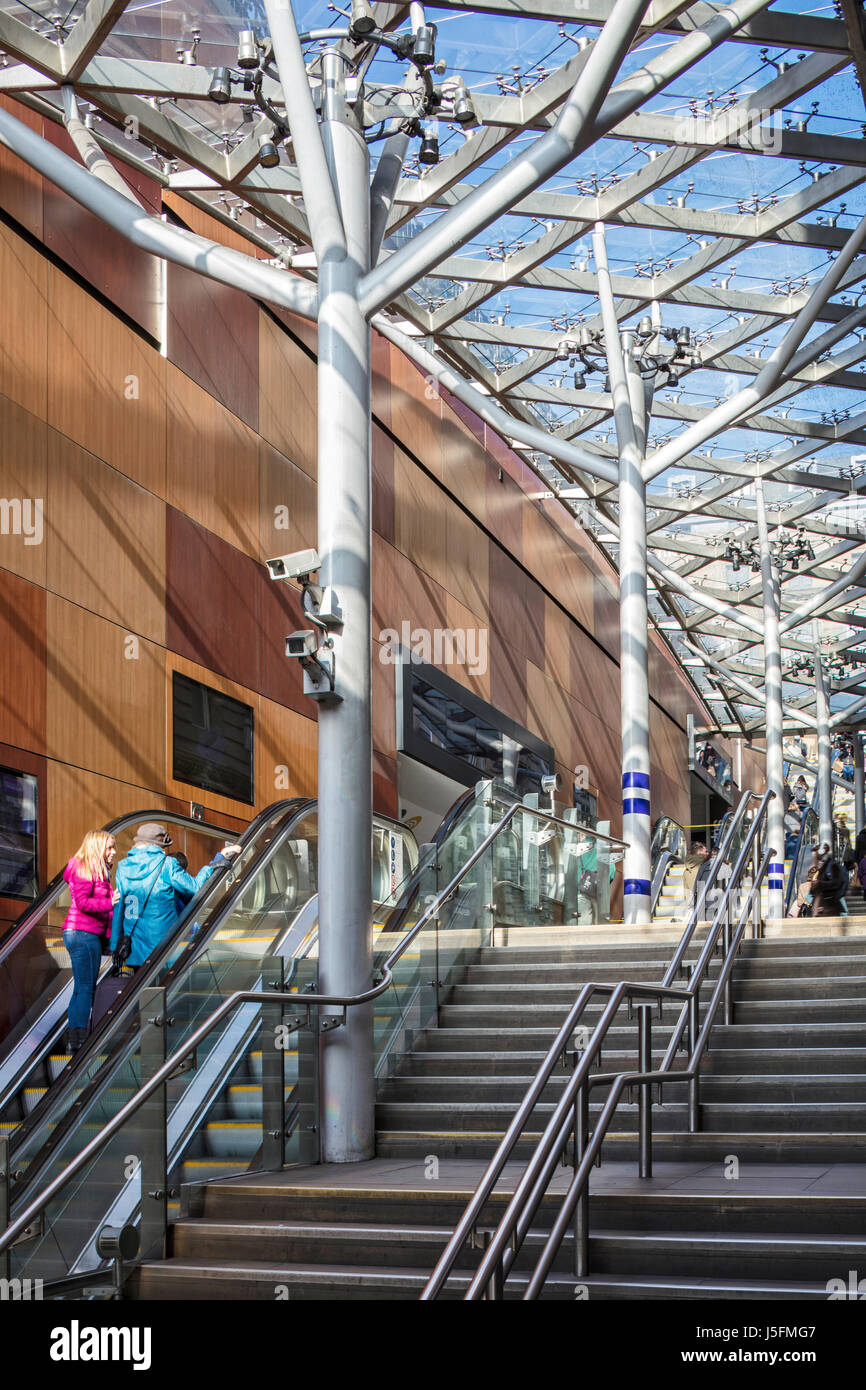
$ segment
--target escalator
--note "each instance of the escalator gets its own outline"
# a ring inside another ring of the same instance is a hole
[[[44,1279],[46,1298],[107,1284],[110,1271],[96,1244],[104,1227],[138,1224],[143,1253],[160,1252],[168,1221],[204,1181],[254,1169],[279,1170],[286,1164],[318,1161],[318,1034],[341,1020],[303,999],[318,986],[318,945],[316,881],[318,825],[314,802],[277,820],[256,846],[232,889],[212,910],[192,913],[145,985],[137,979],[114,1013],[12,1136],[10,1216],[28,1227],[9,1252],[10,1276]],[[623,843],[564,820],[542,835],[535,818],[486,782],[462,796],[421,854],[405,826],[374,816],[374,978],[396,945],[405,945],[386,990],[371,1005],[376,1075],[392,1075],[419,1030],[429,1027],[459,972],[492,940],[499,912],[537,918],[548,897],[562,909],[575,895],[593,834],[599,865],[613,861]],[[297,997],[297,1002],[231,1000],[236,991],[270,991]],[[172,1074],[147,1100],[141,1088],[170,1056]],[[131,1099],[120,1123],[107,1135],[104,1128]],[[508,834],[489,839],[503,816]],[[497,905],[507,883],[518,895]],[[60,1178],[74,1159],[77,1171]]]
[[[69,889],[60,873],[8,931],[0,945],[0,995],[3,1012],[0,1048],[0,1137],[12,1135],[41,1104],[50,1088],[62,1078],[72,1060],[65,1048],[67,1011],[72,989],[72,973],[61,930],[69,905]],[[208,862],[229,838],[224,828],[163,810],[147,810],[121,817],[105,827],[116,839],[119,859],[127,853],[140,825],[157,819],[172,828],[175,849],[183,850],[193,864]],[[196,921],[229,894],[262,837],[300,802],[281,800],[257,815],[241,838],[242,852],[232,865],[212,874],[179,920],[178,931],[191,911]],[[139,985],[146,983],[158,957],[171,950],[174,931],[140,973]],[[109,958],[103,959],[102,972],[110,968]]]
[[[157,1001],[164,1000],[162,1054],[175,1052],[218,1003],[236,990],[267,989],[271,982],[299,993],[317,974],[317,810],[313,801],[284,805],[278,815],[261,818],[258,834],[249,837],[229,891],[197,896],[172,936],[136,975],[117,1005],[73,1061],[10,1132],[11,1218],[74,1157],[141,1085],[154,1061],[142,1039],[151,1038]],[[168,1182],[168,1211],[176,1210],[181,1184],[245,1171],[262,1150],[262,1079],[273,1050],[264,1055],[262,1008],[252,1004],[243,1006],[198,1049],[167,1086]],[[142,1128],[134,1138],[128,1134],[100,1154],[72,1198],[48,1207],[44,1232],[20,1250],[26,1265],[47,1280],[76,1275],[100,1265],[94,1238],[104,1224],[125,1225],[142,1209],[141,1155],[148,1142],[149,1118],[143,1113]],[[413,880],[419,853],[411,831],[378,815],[374,819],[374,898],[398,901],[402,881],[392,867],[402,859],[403,879]],[[306,1064],[301,1044],[287,1046],[281,1054],[289,1124],[284,1157],[308,1155],[317,1142],[313,1121],[300,1105],[293,1113],[290,1102]],[[387,1011],[374,1021],[379,1034],[388,1021]]]

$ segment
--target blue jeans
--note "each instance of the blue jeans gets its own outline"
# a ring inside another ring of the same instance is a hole
[[[75,929],[63,930],[63,941],[70,957],[73,974],[73,990],[68,1012],[68,1025],[70,1029],[84,1030],[88,1028],[101,958],[101,938],[94,933]]]

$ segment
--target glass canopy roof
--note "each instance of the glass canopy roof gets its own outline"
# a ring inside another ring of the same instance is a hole
[[[741,27],[681,71],[605,134],[385,308],[394,324],[426,345],[514,417],[615,461],[617,446],[606,372],[578,350],[582,332],[600,321],[591,228],[603,221],[620,327],[636,329],[647,314],[657,329],[690,330],[692,362],[657,379],[646,439],[648,459],[754,380],[865,213],[866,56],[855,2],[733,0],[728,6],[656,2],[614,81],[620,85],[720,14],[742,16]],[[785,614],[853,572],[782,638],[789,725],[812,700],[815,643],[827,661],[837,713],[866,692],[866,583],[856,567],[866,552],[866,256],[856,256],[804,339],[811,357],[745,415],[653,477],[648,488],[649,540],[657,562],[650,590],[650,615],[707,703],[715,727],[732,732],[761,728],[761,703],[742,686],[762,682],[755,481],[763,478]],[[207,207],[279,264],[314,279],[315,265],[290,138],[269,168],[259,160],[262,109],[241,86],[220,105],[208,95],[215,68],[237,69],[240,34],[267,35],[267,16],[260,0],[32,0],[0,0],[0,90],[62,121],[61,84],[72,86],[95,139],[195,205]],[[378,2],[371,7],[379,30],[395,36],[434,24],[437,81],[467,88],[474,120],[461,124],[449,112],[420,120],[409,140],[381,255],[386,257],[496,171],[508,166],[554,122],[613,7],[611,0],[454,0],[435,8]],[[514,442],[538,475],[541,493],[556,494],[617,564],[617,487]],[[393,112],[412,64],[380,43],[336,39],[358,62],[373,170],[396,123]],[[294,0],[311,81],[317,82],[327,29],[346,33],[352,10]],[[283,108],[278,72],[266,63],[262,92],[274,112]],[[703,595],[745,615],[744,626],[700,603]],[[434,163],[420,142],[439,144]]]

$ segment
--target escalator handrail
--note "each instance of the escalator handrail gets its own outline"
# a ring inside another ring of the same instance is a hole
[[[192,1053],[218,1024],[242,1003],[287,1004],[342,1009],[344,1022],[346,1009],[374,1002],[393,985],[392,968],[418,935],[452,895],[470,870],[511,822],[516,813],[527,808],[517,801],[504,814],[446,886],[427,907],[407,934],[393,949],[377,973],[378,977],[370,989],[356,995],[324,995],[313,993],[266,992],[255,990],[236,991],[227,997],[106,1123],[99,1131],[0,1234],[0,1254],[10,1247],[44,1209],[69,1180],[78,1174],[126,1122],[174,1072],[181,1061]],[[541,811],[538,816],[556,819]],[[40,1160],[40,1171],[46,1164]]]
[[[654,916],[668,870],[674,864],[683,862],[672,854],[670,850],[664,849],[660,855],[653,876],[651,887],[651,899],[650,916]]]
[[[33,917],[39,917],[45,909],[51,905],[51,899],[57,896],[67,886],[63,875],[66,865],[63,869],[53,878],[42,892],[11,925],[0,941],[0,965],[32,924]],[[159,808],[127,814],[109,822],[101,828],[104,832],[115,835],[136,822],[144,823],[149,820],[183,826],[190,829],[225,835],[232,833],[224,827]],[[255,826],[258,816],[245,831],[245,835]]]
[[[430,866],[419,857],[419,862],[400,886],[399,900],[390,911],[383,925],[383,930],[389,934],[399,931],[402,927],[410,910],[423,875]],[[437,847],[441,846],[456,822],[471,803],[475,801],[476,793],[475,788],[469,788],[456,799],[439,825],[430,843]]]
[[[142,990],[150,985],[159,972],[189,920],[201,912],[204,900],[198,893],[187,905],[170,932],[131,979],[116,1010],[106,1015],[56,1081],[10,1136],[10,1153],[14,1153],[39,1125],[49,1119],[69,1087],[97,1053],[116,1040],[116,1036],[129,1023]],[[271,841],[253,858],[234,888],[218,905],[212,917],[190,941],[166,977],[167,985],[175,978],[179,970],[191,963],[191,957],[205,946],[224,918],[223,910],[245,890],[251,875],[258,872],[264,852],[281,837],[284,825],[294,825],[315,807],[315,801],[308,798],[292,798],[265,809],[251,823],[240,842],[245,846],[270,821],[276,821],[280,807],[285,806]],[[202,888],[213,891],[233,869],[230,864],[217,869]],[[52,1153],[67,1131],[61,1118],[42,1152]],[[82,1091],[82,1098],[88,1095],[102,1073],[102,1069]]]

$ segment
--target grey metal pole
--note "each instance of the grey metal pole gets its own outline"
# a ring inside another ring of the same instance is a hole
[[[639,1177],[650,1178],[652,1173],[652,1082],[641,1083],[639,1090]],[[655,1005],[647,1003],[638,1005],[638,1068],[641,1073],[648,1073],[652,1071],[652,1015]]]
[[[345,102],[343,59],[336,49],[323,54],[324,98],[322,137],[347,239],[348,256],[328,256],[319,267],[318,400],[318,535],[322,586],[333,586],[343,612],[343,629],[334,634],[335,684],[340,703],[320,706],[318,724],[318,844],[320,992],[347,995],[370,989],[372,977],[371,845],[372,841],[370,331],[357,303],[357,284],[369,263],[369,166],[367,146]],[[321,1116],[323,1161],[348,1162],[371,1158],[374,1148],[373,1005],[348,1010],[345,1026],[325,1033],[322,1039]]]
[[[767,785],[775,794],[767,809],[767,844],[784,847],[784,777],[781,651],[779,631],[780,586],[771,555],[762,480],[756,481],[756,515],[759,537],[764,625],[764,645]],[[768,918],[784,917],[784,864],[782,859],[768,864]]]
[[[858,834],[863,829],[866,822],[866,814],[864,814],[864,790],[866,790],[866,779],[864,779],[864,751],[860,732],[856,730],[852,732],[854,776],[854,793],[855,833]]]
[[[647,576],[646,487],[642,476],[643,447],[646,432],[643,384],[628,347],[623,353],[607,261],[603,223],[597,223],[592,236],[620,459],[619,504],[620,641],[623,819],[622,837],[627,846],[624,854],[623,921],[629,924],[649,923],[651,915],[650,787]]]
[[[832,762],[829,705],[824,668],[819,644],[816,642],[814,659],[817,727],[818,763],[817,786],[818,795],[819,841],[833,847],[832,784],[831,776]]]

